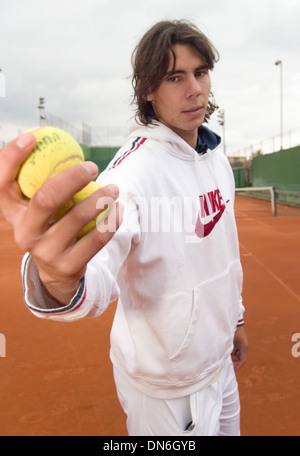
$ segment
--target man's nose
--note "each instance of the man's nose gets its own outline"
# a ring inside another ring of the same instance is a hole
[[[188,79],[187,84],[186,93],[186,97],[189,98],[193,96],[197,96],[201,95],[202,91],[201,83],[193,76]]]

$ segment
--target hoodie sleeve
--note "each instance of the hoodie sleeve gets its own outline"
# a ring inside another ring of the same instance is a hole
[[[32,313],[39,317],[61,321],[74,321],[86,317],[94,317],[98,316],[104,312],[110,303],[114,302],[119,297],[119,287],[117,283],[118,273],[131,249],[132,244],[139,242],[141,234],[136,206],[132,197],[129,198],[127,194],[121,194],[120,198],[124,206],[124,211],[123,222],[108,244],[88,263],[85,275],[81,280],[76,293],[70,302],[65,306],[61,307],[53,301],[49,300],[40,281],[38,271],[34,261],[28,253],[24,256],[22,263],[22,272],[24,295],[24,300],[26,305]]]
[[[241,296],[240,301],[240,306],[239,315],[238,319],[237,326],[241,326],[244,325],[244,317],[245,307],[243,305],[243,301]]]

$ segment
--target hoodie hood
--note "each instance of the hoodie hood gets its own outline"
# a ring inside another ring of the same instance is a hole
[[[222,142],[220,136],[210,130],[206,126],[201,125],[198,130],[198,134],[197,151],[193,148],[182,138],[170,128],[158,121],[153,125],[146,126],[142,125],[134,118],[129,125],[129,139],[140,137],[160,141],[160,143],[171,143],[173,154],[182,158],[193,160],[199,154],[203,154],[216,149],[221,146]]]
[[[221,138],[215,133],[210,130],[206,127],[202,125],[202,126],[199,127],[198,132],[198,140],[197,147],[196,149],[198,153],[205,153],[209,150],[213,150],[217,148],[221,143]]]

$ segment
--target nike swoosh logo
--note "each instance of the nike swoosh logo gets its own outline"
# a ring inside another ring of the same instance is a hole
[[[195,233],[199,238],[203,238],[209,235],[212,231],[220,219],[224,212],[226,206],[222,206],[220,209],[213,217],[209,222],[205,223],[203,223],[201,219],[200,214],[198,216],[197,223],[196,221]]]

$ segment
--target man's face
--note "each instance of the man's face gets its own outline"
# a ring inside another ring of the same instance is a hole
[[[147,96],[147,101],[151,101],[155,113],[160,122],[168,126],[193,147],[196,146],[198,128],[203,123],[207,107],[211,87],[211,83],[208,66],[201,55],[192,46],[183,44],[175,44],[174,49],[176,57],[176,65],[173,71],[173,58],[171,54],[167,75],[156,90]]]

